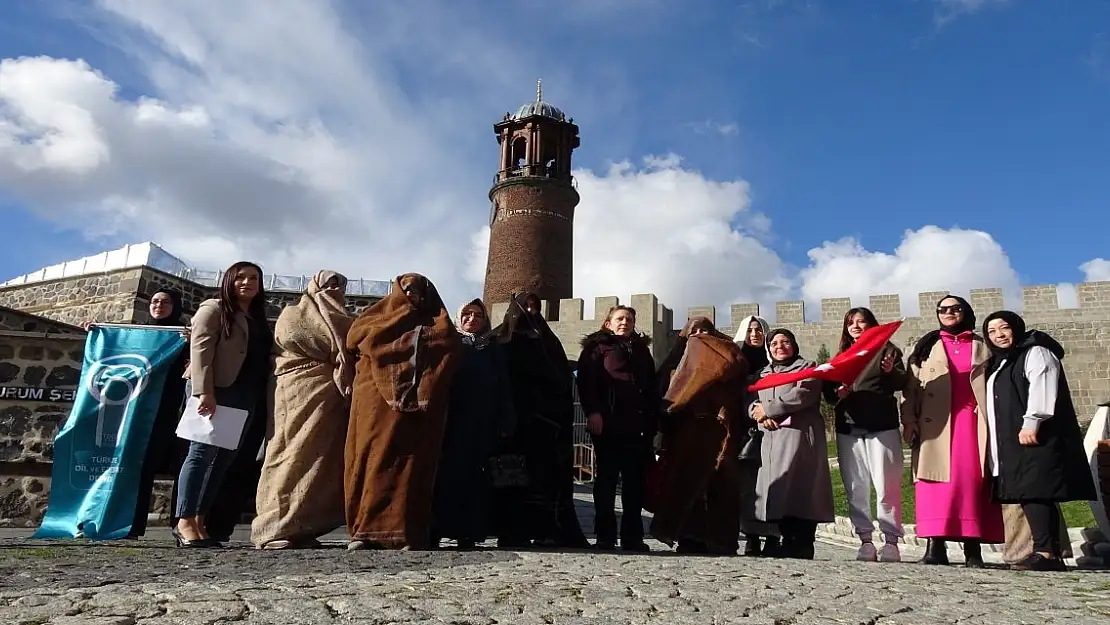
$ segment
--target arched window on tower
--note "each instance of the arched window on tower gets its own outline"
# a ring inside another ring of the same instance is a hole
[[[556,177],[559,175],[557,154],[558,156],[558,143],[555,141],[545,141],[542,146],[542,157],[541,162],[544,167],[544,175],[548,177]]]
[[[512,175],[517,176],[522,175],[522,171],[527,164],[527,139],[524,137],[517,137],[512,141],[511,148],[511,166],[514,171]]]

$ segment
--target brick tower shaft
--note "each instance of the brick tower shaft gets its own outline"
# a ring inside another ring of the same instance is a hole
[[[538,84],[536,101],[524,105],[513,115],[507,114],[494,128],[501,150],[500,167],[489,195],[491,201],[489,253],[485,277],[484,298],[488,305],[507,302],[513,293],[532,291],[548,303],[549,317],[557,316],[558,300],[573,297],[573,221],[575,209],[580,200],[571,175],[571,152],[579,146],[578,127],[557,108],[543,101],[541,88]]]

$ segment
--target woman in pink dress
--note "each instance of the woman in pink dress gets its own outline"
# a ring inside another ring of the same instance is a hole
[[[970,304],[962,298],[948,295],[937,304],[936,312],[941,328],[923,335],[909,357],[909,376],[901,409],[904,439],[912,445],[917,517],[916,535],[929,539],[924,564],[948,564],[946,540],[962,541],[966,567],[983,566],[980,544],[985,543],[1003,543],[1005,539],[1001,506],[993,502],[986,469],[988,437],[986,389],[987,367],[992,353],[983,338],[974,333],[976,319]]]

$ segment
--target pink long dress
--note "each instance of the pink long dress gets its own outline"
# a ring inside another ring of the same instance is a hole
[[[971,388],[970,377],[973,350],[972,335],[969,331],[955,337],[943,331],[941,337],[948,360],[951,383],[951,417],[950,478],[948,482],[918,481],[915,486],[917,523],[916,536],[928,538],[970,539],[988,543],[1005,543],[1004,526],[1001,505],[992,502],[989,482],[981,475],[978,438],[978,417],[975,411],[977,403]]]

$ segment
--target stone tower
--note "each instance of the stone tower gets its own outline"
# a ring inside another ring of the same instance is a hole
[[[500,166],[489,195],[491,201],[489,253],[484,286],[484,298],[488,305],[507,302],[512,293],[528,290],[548,302],[549,319],[558,313],[558,300],[573,297],[573,221],[575,209],[580,199],[571,176],[571,152],[580,145],[577,126],[558,108],[543,101],[541,83],[537,82],[536,100],[524,105],[513,115],[507,114],[493,127],[500,147]]]

